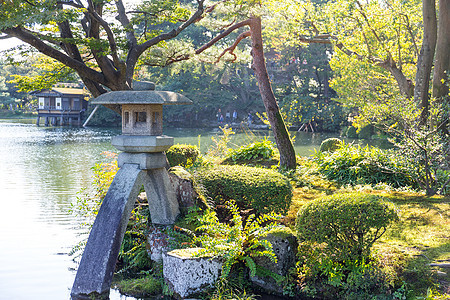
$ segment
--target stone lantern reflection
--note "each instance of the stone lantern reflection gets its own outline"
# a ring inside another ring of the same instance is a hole
[[[173,137],[163,135],[163,105],[192,104],[191,100],[178,93],[163,91],[154,91],[154,83],[143,83],[134,84],[140,86],[138,90],[109,92],[92,100],[92,104],[101,104],[121,113],[122,119],[122,134],[112,138],[112,145],[122,152],[118,155],[118,163],[119,169],[103,201],[93,226],[80,263],[71,293],[72,299],[89,299],[91,295],[102,297],[109,294],[114,269],[127,224],[137,196],[143,185],[147,195],[151,219],[154,224],[166,225],[173,224],[179,212],[178,203],[166,169],[167,161],[164,151],[168,150],[173,144]]]

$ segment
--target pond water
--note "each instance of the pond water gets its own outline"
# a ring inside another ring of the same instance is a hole
[[[76,264],[68,254],[73,246],[81,239],[79,234],[83,232],[78,226],[81,220],[70,212],[71,204],[75,203],[77,195],[81,188],[90,186],[92,174],[91,166],[102,160],[101,151],[115,151],[110,142],[110,137],[119,134],[119,129],[37,127],[29,122],[20,121],[0,120],[0,292],[0,299],[36,299],[57,300],[70,298],[70,291],[76,272]],[[202,152],[206,150],[215,131],[167,129],[164,133],[175,137],[175,143],[189,143],[201,146]],[[322,140],[332,135],[300,133],[296,135],[296,152],[301,155],[308,155],[311,149],[318,146]],[[249,134],[235,134],[232,143],[238,144],[250,140]],[[116,291],[112,289],[110,299],[135,299],[122,296]]]

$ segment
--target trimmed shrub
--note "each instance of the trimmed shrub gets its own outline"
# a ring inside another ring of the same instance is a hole
[[[194,145],[182,144],[176,144],[171,147],[166,151],[166,155],[170,166],[172,167],[177,166],[181,166],[185,168],[192,166],[197,159],[200,154],[198,147]]]
[[[336,138],[329,138],[321,142],[319,151],[322,152],[328,151],[329,152],[333,152],[342,146],[342,142],[340,139]]]
[[[229,200],[234,200],[241,210],[251,209],[259,213],[267,213],[271,212],[286,213],[289,208],[292,197],[292,188],[287,177],[273,170],[235,165],[230,166],[226,165],[222,165],[211,168],[201,169],[194,173],[195,180],[202,186],[203,192],[208,199],[212,201],[214,206],[223,205]]]
[[[362,261],[369,258],[370,249],[374,242],[380,238],[390,223],[398,219],[396,212],[382,197],[374,195],[357,193],[349,194],[337,194],[320,198],[312,201],[305,205],[298,213],[296,221],[296,229],[299,240],[311,243],[323,244],[323,250],[329,258],[336,262]]]

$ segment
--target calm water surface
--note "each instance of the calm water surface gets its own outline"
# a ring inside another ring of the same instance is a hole
[[[101,151],[115,151],[110,142],[110,137],[119,134],[119,129],[73,128],[52,128],[38,127],[29,123],[0,120],[0,300],[40,299],[53,300],[70,299],[70,291],[75,275],[76,264],[68,254],[71,249],[80,239],[79,219],[70,212],[71,204],[75,203],[77,195],[81,188],[90,186],[92,174],[91,167],[102,160]],[[201,146],[203,153],[211,143],[211,137],[215,132],[203,130],[173,130],[165,130],[165,134],[175,136],[175,143],[189,143]],[[296,152],[301,155],[309,155],[311,149],[318,146],[323,139],[330,137],[330,135],[300,133],[296,137]],[[237,145],[251,140],[251,136],[244,134],[235,134],[232,143]],[[110,299],[135,299],[122,296],[112,289]]]

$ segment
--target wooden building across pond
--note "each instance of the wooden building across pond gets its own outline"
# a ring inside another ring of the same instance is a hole
[[[88,101],[84,100],[88,95],[87,90],[80,88],[54,88],[50,89],[46,89],[32,92],[29,94],[38,97],[38,109],[37,124],[39,127],[40,119],[45,117],[45,126],[48,126],[50,121],[53,126],[60,125],[81,125],[82,117],[88,106]]]

